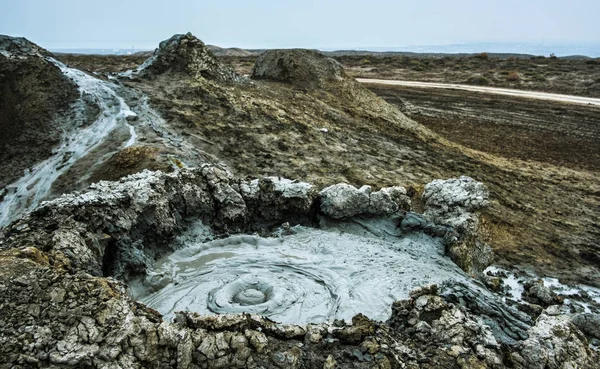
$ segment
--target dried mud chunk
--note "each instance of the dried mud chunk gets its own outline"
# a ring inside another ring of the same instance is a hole
[[[339,339],[342,343],[355,344],[360,343],[366,337],[371,336],[375,334],[375,326],[373,322],[368,318],[362,314],[358,314],[352,318],[352,325],[341,329],[333,331],[333,336]]]

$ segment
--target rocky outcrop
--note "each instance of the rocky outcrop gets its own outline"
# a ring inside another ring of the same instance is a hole
[[[6,58],[17,59],[26,59],[30,57],[42,58],[52,55],[48,51],[24,38],[20,37],[13,37],[4,35],[0,35],[0,55]]]
[[[489,195],[487,188],[483,184],[465,176],[456,179],[436,180],[426,185],[422,198],[425,203],[425,209],[424,216],[435,223],[452,227],[455,233],[454,239],[448,243],[447,252],[454,262],[469,274],[480,274],[493,260],[491,248],[481,240],[480,234],[481,230],[481,216],[480,211],[487,207]]]
[[[159,47],[149,59],[141,65],[135,73],[144,77],[151,77],[168,73],[184,75],[195,79],[199,78],[224,82],[239,82],[244,79],[239,76],[231,69],[223,65],[217,60],[209,49],[202,41],[191,34],[191,33],[176,35],[160,43]]]
[[[335,219],[349,218],[358,215],[387,215],[400,214],[410,209],[410,199],[407,195],[406,189],[399,186],[384,188],[373,193],[370,186],[364,186],[359,189],[351,185],[342,183],[325,188],[320,193],[321,200],[320,209],[323,214]]]
[[[52,153],[52,149],[59,143],[62,131],[54,119],[62,114],[78,96],[77,87],[53,64],[48,62],[49,52],[25,39],[0,35],[0,189],[22,176],[24,170],[49,157]]]
[[[286,223],[313,225],[318,209],[327,216],[337,219],[363,214],[375,216],[401,215],[410,208],[410,202],[403,187],[391,187],[372,193],[367,185],[361,191],[349,185],[341,184],[329,187],[319,194],[311,184],[275,177],[246,181],[238,180],[222,166],[205,165],[195,169],[187,169],[170,174],[146,171],[124,178],[117,182],[100,182],[91,186],[89,191],[72,193],[43,204],[27,217],[14,223],[4,231],[5,237],[0,240],[0,249],[18,248],[28,244],[46,252],[60,252],[68,257],[70,270],[83,270],[94,275],[109,275],[121,278],[142,273],[159,254],[172,251],[174,237],[186,227],[186,219],[199,219],[212,228],[217,235],[235,232],[270,232],[274,227]],[[364,202],[356,202],[356,196],[366,193]]]
[[[489,327],[480,323],[478,318],[460,306],[448,303],[438,295],[437,286],[426,286],[411,293],[411,299],[394,303],[392,307],[392,316],[388,323],[401,338],[399,345],[402,356],[410,367],[449,368],[453,367],[474,368],[491,368],[502,367],[503,362],[500,344],[496,340]],[[410,346],[405,346],[406,341],[411,342]],[[426,346],[425,350],[414,348]]]
[[[260,55],[255,63],[251,76],[252,79],[262,79],[288,83],[301,88],[322,88],[332,84],[338,83],[348,78],[343,70],[342,66],[336,61],[315,50],[297,49],[288,49],[284,50],[270,50]]]
[[[231,172],[220,166],[205,165],[199,168],[169,174],[146,171],[125,178],[117,182],[100,182],[91,186],[89,191],[84,193],[75,192],[45,203],[28,216],[4,230],[5,237],[0,240],[0,250],[30,245],[47,252],[60,252],[68,257],[70,270],[83,270],[94,275],[109,275],[122,278],[130,274],[142,273],[148,264],[161,252],[173,251],[170,242],[186,225],[185,218],[199,219],[212,227],[217,234],[242,231],[253,232],[284,221],[287,215],[293,214],[299,222],[308,222],[316,193],[309,184],[297,183],[284,179],[269,178],[259,181],[244,182],[234,178]]]
[[[573,323],[583,332],[587,335],[597,340],[600,340],[600,314],[588,313],[584,313],[580,314],[575,314],[572,318]]]
[[[552,316],[547,314],[542,314],[538,319],[534,327],[528,331],[530,337],[517,345],[514,352],[510,354],[509,360],[513,368],[522,369],[538,369],[597,368],[599,356],[597,352],[590,349],[587,339],[576,327],[567,315]]]
[[[528,315],[508,305],[497,299],[491,299],[484,293],[476,288],[467,285],[461,282],[444,284],[440,294],[447,302],[459,304],[465,307],[471,312],[477,315],[484,324],[489,327],[500,344],[504,345],[513,346],[518,342],[529,338],[528,331],[534,323]]]
[[[524,289],[522,296],[525,301],[545,307],[558,304],[562,304],[563,298],[559,296],[553,291],[549,288],[545,286],[543,280],[536,280],[525,284]]]
[[[239,186],[241,193],[250,212],[256,221],[263,223],[266,230],[284,222],[289,222],[295,224],[308,224],[316,211],[315,202],[318,194],[316,188],[309,183],[294,181],[285,178],[277,177],[268,177],[261,179],[257,179],[247,182],[241,182]]]

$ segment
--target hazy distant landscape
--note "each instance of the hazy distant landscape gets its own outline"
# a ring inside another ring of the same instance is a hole
[[[472,44],[440,45],[412,46],[383,48],[381,47],[356,47],[352,49],[336,48],[329,48],[321,49],[320,51],[333,53],[335,55],[342,55],[363,54],[376,53],[386,55],[401,54],[399,55],[412,54],[434,54],[440,56],[446,56],[446,54],[461,54],[465,55],[482,53],[515,55],[520,54],[524,56],[546,56],[555,55],[559,57],[580,56],[592,58],[600,58],[600,44],[563,45],[527,44],[495,43],[474,43]],[[144,49],[116,49],[112,48],[102,49],[97,48],[89,49],[63,48],[56,48],[49,51],[60,53],[82,54],[113,55],[129,55],[137,52],[152,51],[152,48]],[[266,49],[251,49],[235,48],[258,53]]]

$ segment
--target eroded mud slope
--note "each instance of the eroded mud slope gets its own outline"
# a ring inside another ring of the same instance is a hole
[[[58,67],[48,62],[45,57],[49,55],[47,51],[24,39],[16,39],[0,35],[0,97],[0,189],[20,177],[27,168],[51,155],[54,147],[59,143],[62,132],[59,120],[78,96],[77,87],[62,73]]]

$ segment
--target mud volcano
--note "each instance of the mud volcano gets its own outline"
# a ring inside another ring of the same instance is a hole
[[[487,248],[478,241],[478,210],[488,202],[485,186],[467,177],[429,183],[423,195],[424,214],[412,213],[406,191],[399,186],[374,191],[341,183],[318,191],[311,185],[273,177],[250,181],[238,179],[222,167],[208,165],[171,174],[146,171],[115,182],[100,182],[85,192],[65,195],[42,206],[4,230],[1,282],[4,305],[0,306],[2,349],[8,362],[26,360],[51,363],[55,367],[107,367],[117,362],[124,367],[291,367],[321,368],[326,362],[342,365],[401,367],[401,362],[417,363],[422,352],[430,352],[430,367],[452,367],[458,359],[447,350],[459,350],[476,362],[488,367],[502,367],[503,346],[521,369],[549,354],[544,345],[553,344],[559,352],[577,352],[567,360],[585,365],[595,358],[585,339],[565,315],[542,315],[535,324],[528,316],[508,306],[455,265],[447,255],[476,273]],[[15,333],[31,341],[43,335],[45,346],[33,347],[28,356],[19,356],[22,340],[11,339]],[[397,358],[398,342],[414,347],[405,358]],[[548,330],[562,332],[569,340],[545,335]],[[149,305],[133,302],[132,295]],[[415,287],[430,282],[438,283],[422,288]],[[128,282],[128,288],[112,278]],[[304,323],[296,326],[277,322]]]
[[[290,234],[274,238],[266,238],[255,236],[236,236],[204,243],[187,241],[188,246],[160,260],[146,278],[138,285],[133,284],[134,297],[167,316],[171,316],[175,311],[188,310],[203,314],[222,313],[254,313],[263,315],[279,322],[294,324],[318,323],[340,319],[350,321],[353,316],[362,313],[371,318],[383,321],[390,317],[392,302],[407,298],[411,290],[422,284],[441,283],[451,280],[467,281],[468,277],[444,255],[444,247],[440,241],[422,234],[415,234],[404,237],[397,235],[376,236],[355,223],[345,223],[338,227],[317,228],[297,226],[289,230]],[[390,222],[389,230],[395,234],[394,224]],[[377,225],[384,222],[378,219]]]
[[[429,222],[430,236],[419,227],[428,225],[428,221],[414,213],[405,223],[405,233],[399,224],[411,205],[403,187],[386,188],[373,193],[368,185],[360,189],[344,184],[328,187],[317,195],[310,184],[275,178],[263,180],[262,191],[273,189],[269,196],[283,200],[306,199],[307,209],[318,209],[313,213],[288,214],[289,218],[304,217],[311,226],[298,225],[291,228],[288,223],[272,231],[272,221],[257,225],[267,237],[256,235],[239,235],[208,241],[218,237],[210,226],[198,221],[176,239],[172,247],[177,250],[152,264],[142,277],[128,276],[131,295],[171,319],[176,311],[190,311],[204,314],[221,313],[257,313],[282,323],[295,324],[318,323],[340,319],[348,321],[359,312],[382,322],[390,317],[392,302],[409,297],[410,291],[424,284],[464,283],[478,289],[464,272],[446,256],[444,239],[439,237],[452,235],[451,229]],[[453,208],[472,201],[483,205],[488,198],[484,187],[466,177],[443,184],[453,196]],[[258,180],[243,185],[246,195],[255,196],[262,189]],[[259,204],[260,212],[272,212],[268,204]]]

